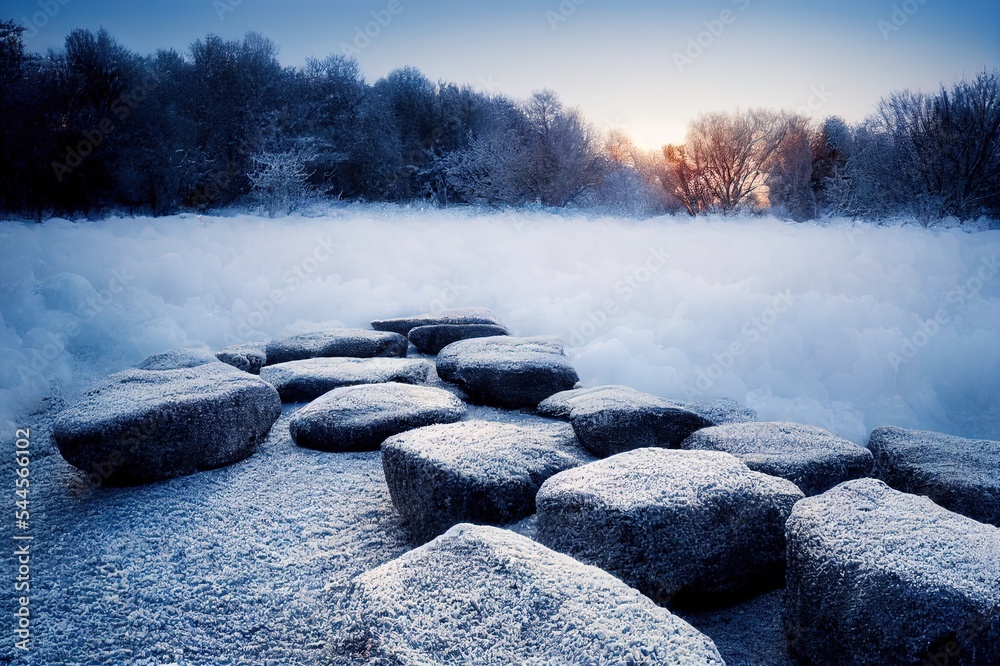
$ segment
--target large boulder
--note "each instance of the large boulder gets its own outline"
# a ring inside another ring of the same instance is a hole
[[[411,329],[408,334],[408,339],[421,353],[433,355],[448,345],[459,340],[508,335],[509,331],[503,326],[492,324],[440,324],[420,326]]]
[[[535,512],[535,496],[542,482],[555,473],[595,460],[580,446],[569,424],[511,424],[483,421],[466,422],[429,426],[391,437],[382,443],[382,461],[392,501],[412,535],[421,542],[437,536],[455,524],[464,522],[502,524],[518,520]]]
[[[871,473],[873,462],[872,453],[867,449],[815,426],[784,422],[744,422],[705,428],[690,435],[680,446],[685,449],[724,451],[737,457],[753,470],[788,479],[794,483],[808,496],[819,494],[844,481],[867,476]]]
[[[310,401],[333,389],[351,385],[396,382],[411,384],[423,384],[433,372],[433,366],[429,361],[420,359],[382,358],[331,358],[306,359],[266,366],[261,370],[260,377],[275,386],[283,401],[294,402]]]
[[[406,355],[409,343],[405,337],[396,333],[358,329],[343,328],[305,334],[269,341],[265,347],[266,360],[269,365],[291,361],[319,357],[355,357],[360,358],[383,357],[402,357]]]
[[[216,354],[217,360],[252,374],[259,374],[261,369],[267,362],[265,343],[255,343],[249,342],[230,345],[219,350]]]
[[[494,527],[460,524],[434,540],[356,578],[352,592],[345,596],[340,610],[353,620],[352,629],[338,639],[363,649],[373,663],[437,665],[467,664],[647,664],[693,666],[724,664],[711,639],[607,573],[578,562],[512,532]]]
[[[436,361],[438,374],[443,380],[457,384],[474,401],[492,406],[508,408],[536,407],[538,403],[553,394],[573,387],[579,379],[577,373],[564,356],[562,343],[558,339],[545,337],[523,338],[498,336],[464,340],[450,344],[439,353]]]
[[[637,448],[652,447],[677,448],[684,439],[697,430],[714,425],[711,421],[675,402],[641,392],[625,386],[612,385],[564,392],[553,395],[539,405],[538,410],[541,415],[568,418],[584,447],[601,458]]]
[[[405,431],[433,424],[454,422],[462,419],[466,411],[465,405],[450,392],[436,388],[394,383],[349,386],[332,390],[307,405],[292,416],[289,426],[292,439],[301,446],[327,451],[353,451],[376,450],[386,438]]]
[[[143,483],[220,467],[241,460],[254,452],[282,411],[278,392],[269,383],[219,362],[211,362],[194,367],[163,370],[132,369],[113,375],[83,396],[76,404],[60,414],[53,425],[53,438],[64,458],[71,464],[112,485]]]
[[[407,336],[412,329],[423,326],[446,325],[473,325],[477,324],[503,326],[495,314],[486,308],[467,307],[469,308],[453,308],[409,317],[377,320],[371,322],[372,328],[379,331],[388,331]]]
[[[1000,441],[968,439],[934,432],[911,430],[893,427],[881,427],[872,432],[868,445],[875,457],[876,475],[896,489],[928,497],[943,507],[986,523],[1000,526]]]
[[[840,485],[823,494],[797,503],[786,524],[788,551],[785,630],[791,653],[804,664],[859,665],[905,664],[1000,665],[1000,530],[949,511],[924,498],[894,490],[878,479],[858,479]]]
[[[673,602],[691,606],[706,606],[735,601],[748,594],[781,585],[785,554],[784,523],[795,502],[803,498],[802,492],[787,480],[752,471],[735,457],[721,452],[641,448],[554,475],[543,484],[536,497],[539,542],[606,570],[660,603]]]

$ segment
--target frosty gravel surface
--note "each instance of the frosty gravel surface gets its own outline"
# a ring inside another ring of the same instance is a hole
[[[385,484],[379,452],[331,454],[295,447],[288,434],[288,420],[295,407],[287,407],[256,455],[230,467],[145,486],[120,489],[95,488],[57,455],[37,459],[32,463],[33,585],[31,597],[35,635],[29,655],[15,655],[12,641],[3,641],[0,659],[18,657],[14,663],[44,666],[52,664],[314,664],[322,659],[322,651],[330,637],[330,599],[323,586],[344,580],[388,561],[408,550]],[[13,609],[12,586],[4,585],[3,608]],[[13,580],[13,560],[5,555],[4,580]],[[35,428],[32,439],[41,443],[43,428]],[[5,476],[12,474],[5,460]]]
[[[117,489],[99,488],[60,458],[48,436],[54,412],[31,416],[26,422],[32,429],[31,502],[33,639],[29,653],[16,653],[10,640],[0,643],[0,661],[27,666],[71,665],[174,664],[181,666],[228,664],[281,665],[335,663],[336,593],[354,577],[411,550],[387,491],[379,452],[329,454],[294,446],[288,434],[288,419],[302,404],[288,405],[256,455],[229,467],[144,486]],[[774,625],[780,615],[780,594],[710,614],[683,617],[714,639],[728,664],[785,664],[771,657],[784,654],[784,641]],[[472,406],[467,417],[510,423],[552,423],[528,413]],[[5,548],[0,576],[13,581],[14,558]],[[0,597],[3,609],[15,609],[13,587],[4,584]],[[533,536],[533,516],[511,527],[513,531]],[[13,475],[12,456],[0,458],[0,475]],[[2,521],[0,537],[10,543],[11,521]]]

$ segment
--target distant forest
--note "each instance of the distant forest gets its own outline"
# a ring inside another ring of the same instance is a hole
[[[159,215],[247,204],[273,215],[291,211],[305,202],[325,199],[567,207],[638,216],[671,212],[702,213],[763,212],[801,221],[833,214],[874,220],[907,215],[927,224],[950,215],[965,221],[985,215],[1000,219],[1000,88],[996,69],[933,93],[897,92],[885,97],[865,121],[853,125],[837,117],[818,119],[764,109],[707,114],[691,121],[685,143],[654,151],[640,150],[620,131],[599,131],[549,90],[536,92],[528,100],[514,100],[451,83],[429,81],[417,68],[402,68],[373,83],[365,82],[354,59],[339,55],[308,61],[304,68],[281,67],[275,43],[255,33],[231,42],[210,34],[181,53],[167,48],[147,57],[128,50],[105,31],[74,30],[61,49],[42,54],[25,52],[21,25],[0,21],[0,138],[0,210],[7,216],[96,215],[110,211]]]

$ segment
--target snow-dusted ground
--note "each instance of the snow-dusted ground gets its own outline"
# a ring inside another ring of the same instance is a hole
[[[15,656],[11,640],[0,642],[0,658],[27,664],[309,664],[328,656],[337,623],[337,592],[350,578],[409,550],[387,493],[379,453],[333,454],[297,448],[288,437],[289,406],[258,454],[231,467],[136,488],[108,489],[92,486],[55,453],[46,435],[58,398],[44,412],[29,415],[53,389],[71,399],[90,381],[167,348],[203,342],[215,348],[234,341],[302,332],[326,325],[365,326],[372,319],[461,305],[490,306],[517,335],[560,334],[585,384],[622,383],[670,398],[733,397],[758,409],[762,417],[816,424],[863,443],[870,428],[893,424],[977,437],[1000,438],[1000,409],[995,399],[1000,361],[1000,282],[995,275],[1000,233],[787,224],[772,220],[610,220],[523,213],[484,214],[349,207],[320,218],[193,217],[0,225],[0,418],[32,429],[32,652]],[[731,664],[784,664],[785,656],[780,628],[780,593],[771,593],[730,610],[683,616],[712,637]],[[521,421],[521,415],[474,407],[469,417]],[[0,458],[0,476],[13,482],[13,456]],[[3,584],[0,604],[15,608],[12,585]],[[13,557],[3,557],[3,581],[13,581]],[[0,538],[10,543],[11,520],[0,521]],[[530,519],[516,528],[531,535]]]
[[[34,409],[53,386],[71,397],[87,382],[171,347],[203,343],[215,348],[236,341],[296,333],[332,325],[367,327],[370,320],[462,305],[491,307],[518,336],[553,334],[563,337],[585,384],[619,383],[669,398],[732,397],[757,409],[762,420],[791,420],[821,426],[861,444],[876,426],[895,425],[981,438],[1000,438],[1000,404],[994,399],[1000,373],[1000,266],[1000,231],[925,230],[919,227],[794,224],[765,219],[660,218],[640,222],[520,211],[495,213],[347,206],[317,218],[198,217],[190,215],[84,222],[0,223],[0,422]]]
[[[0,641],[0,662],[29,666],[216,666],[227,664],[270,666],[329,664],[361,666],[366,660],[352,658],[354,619],[345,603],[351,579],[411,549],[389,497],[379,453],[329,453],[297,447],[289,437],[288,420],[302,405],[287,405],[261,449],[248,459],[222,469],[132,488],[100,488],[62,460],[47,437],[53,411],[33,416],[32,509],[32,638],[29,652],[15,651],[12,640]],[[790,666],[780,623],[781,591],[775,591],[728,609],[679,615],[713,639],[729,666]],[[467,418],[526,424],[540,419],[524,413],[472,406]],[[9,551],[3,555],[2,579],[13,581],[15,562]],[[18,607],[11,586],[2,586],[0,608]],[[511,526],[514,531],[533,537],[533,517]],[[13,478],[12,456],[0,460],[0,477]],[[12,544],[10,521],[2,521],[0,538]]]

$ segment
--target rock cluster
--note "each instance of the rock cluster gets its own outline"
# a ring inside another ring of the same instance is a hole
[[[723,664],[712,641],[663,607],[721,606],[786,582],[785,632],[791,654],[802,664],[1000,664],[1000,443],[890,427],[875,429],[866,448],[811,425],[757,421],[755,412],[731,400],[673,401],[622,386],[583,387],[559,339],[514,336],[489,309],[463,308],[372,322],[372,329],[331,329],[266,342],[232,345],[214,353],[203,347],[166,351],[105,380],[56,418],[52,435],[64,459],[108,485],[146,483],[232,464],[252,454],[281,414],[281,402],[307,402],[288,419],[290,436],[302,446],[332,452],[379,450],[389,496],[417,549],[358,577],[344,601],[356,621],[352,633],[334,638],[375,663],[524,663]]]

